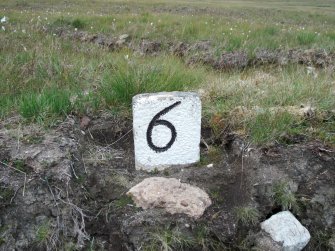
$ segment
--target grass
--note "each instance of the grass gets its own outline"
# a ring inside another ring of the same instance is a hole
[[[53,116],[59,116],[63,115],[64,116],[68,114],[71,110],[70,94],[66,91],[54,88],[42,91],[40,94],[36,93],[31,93],[23,95],[20,101],[19,112],[22,116],[22,117],[33,121],[44,120]]]
[[[285,112],[278,114],[272,114],[268,111],[257,115],[248,122],[248,126],[250,135],[252,135],[253,141],[257,143],[269,142],[274,140],[278,138],[285,133],[293,133],[300,130],[294,130],[296,126],[295,125],[296,120],[292,114]]]
[[[284,181],[280,181],[274,185],[273,188],[273,198],[276,204],[282,208],[282,210],[289,210],[298,211],[299,209],[298,203],[296,197],[292,191],[291,191],[288,183]]]
[[[206,226],[202,224],[199,224],[195,227],[194,232],[195,244],[201,248],[201,250],[227,250],[227,247],[225,247],[224,243]]]
[[[323,250],[332,250],[331,241],[334,242],[334,234],[333,234],[331,230],[326,229],[324,230],[318,230],[315,232],[313,232],[311,233],[314,238],[311,239],[311,244],[310,242],[308,250],[322,251]]]
[[[239,73],[220,74],[220,78],[214,78],[213,82],[209,83],[206,97],[208,100],[204,105],[204,116],[216,126],[215,131],[222,131],[228,124],[235,130],[249,136],[252,142],[260,144],[280,139],[281,135],[285,134],[294,135],[304,135],[307,137],[315,137],[326,141],[335,144],[333,115],[328,113],[335,105],[335,100],[333,97],[333,77],[325,72],[319,72],[317,77],[315,78],[307,74],[304,67],[291,65],[279,69],[277,68],[266,67],[262,69],[249,69]],[[317,111],[311,117],[307,117],[300,113],[301,105],[314,107]]]
[[[2,207],[8,204],[10,201],[15,192],[12,188],[3,186],[2,184],[0,187],[0,207]]]
[[[172,229],[170,228],[161,229],[154,232],[149,233],[149,242],[145,245],[143,250],[149,251],[158,250],[166,251],[179,250],[227,250],[224,244],[208,227],[201,223],[200,223],[193,229],[192,233],[186,234],[176,227]]]
[[[193,247],[195,243],[195,240],[190,236],[185,235],[184,233],[177,228],[173,228],[175,229],[165,229],[157,232],[151,233],[150,234],[150,241],[144,248],[144,250],[149,251],[160,250],[164,251],[183,250]]]
[[[318,35],[316,33],[308,32],[302,32],[297,35],[297,39],[300,45],[310,45],[316,42],[317,40]]]
[[[171,91],[186,90],[196,86],[203,80],[202,73],[204,72],[200,69],[195,70],[187,68],[179,61],[173,58],[157,58],[153,59],[149,62],[141,62],[141,60],[133,59],[130,63],[126,60],[121,61],[115,68],[113,72],[107,71],[104,74],[101,83],[101,87],[100,91],[101,95],[108,106],[122,105],[127,106],[131,106],[131,101],[133,96],[140,93],[152,92]]]
[[[260,215],[257,209],[252,207],[237,207],[235,210],[236,218],[237,216],[237,221],[246,226],[249,225],[255,225],[260,222],[259,221]]]
[[[116,208],[121,209],[127,206],[128,205],[133,205],[134,203],[131,197],[127,196],[123,196],[118,199],[114,201],[113,200],[113,204],[114,204]]]
[[[51,232],[51,227],[49,222],[45,222],[39,226],[38,227],[36,231],[36,241],[38,245],[42,247],[47,246],[48,243],[52,233]]]
[[[60,2],[50,4],[50,0],[17,2],[3,0],[0,6],[9,21],[3,24],[7,31],[1,31],[0,40],[0,120],[19,113],[25,121],[50,125],[70,114],[78,115],[89,114],[93,115],[106,110],[119,114],[129,114],[132,96],[145,92],[196,90],[203,89],[203,116],[210,121],[215,116],[222,118],[216,131],[220,132],[227,126],[260,144],[279,139],[284,134],[294,135],[301,134],[309,138],[316,138],[335,145],[334,118],[329,112],[335,107],[333,92],[334,88],[334,75],[326,70],[318,70],[315,77],[308,75],[304,66],[296,65],[251,68],[241,71],[217,72],[199,65],[188,66],[182,59],[171,56],[168,52],[169,43],[183,42],[194,43],[203,40],[210,40],[216,58],[226,51],[246,51],[251,58],[259,48],[271,50],[296,48],[307,49],[324,49],[329,52],[335,50],[334,17],[335,4],[327,2],[318,4],[308,0],[303,7],[299,1],[261,3],[257,1],[248,2],[244,1],[226,2],[208,1],[207,4],[187,0],[182,3],[160,1],[122,2],[122,9],[119,2],[100,0],[83,5],[80,0],[72,1],[66,7]],[[93,34],[99,33],[104,35],[116,37],[122,34],[129,34],[131,43],[137,45],[143,38],[162,42],[165,52],[157,56],[142,56],[128,49],[112,52],[105,48],[75,40],[63,39],[53,35],[54,30],[64,27],[71,32],[77,29]],[[301,104],[309,104],[317,110],[316,116],[306,119],[290,112],[291,107],[299,108]],[[271,17],[270,21],[264,22],[264,17]],[[43,32],[46,28],[51,30]]]

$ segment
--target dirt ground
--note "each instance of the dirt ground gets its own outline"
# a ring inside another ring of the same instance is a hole
[[[289,145],[274,144],[260,147],[252,145],[227,130],[215,137],[211,129],[203,123],[201,153],[201,160],[199,164],[185,168],[174,168],[159,172],[147,173],[135,170],[131,121],[102,114],[85,124],[78,117],[69,117],[57,126],[47,130],[38,126],[23,126],[16,117],[7,119],[0,127],[0,250],[149,250],[150,245],[157,242],[153,234],[169,231],[177,231],[196,240],[191,247],[184,247],[185,250],[249,250],[257,246],[259,224],[242,224],[235,212],[237,207],[254,207],[260,212],[259,223],[283,208],[273,199],[273,187],[280,182],[287,184],[288,192],[294,193],[298,204],[291,210],[306,228],[310,231],[312,238],[305,250],[331,250],[331,242],[335,232],[335,150],[319,142],[306,142],[302,140],[295,140]],[[143,210],[135,207],[131,200],[125,194],[130,188],[144,179],[152,176],[161,176],[178,178],[182,181],[202,188],[209,194],[213,202],[200,219],[194,220],[184,215],[169,215],[161,209]]]
[[[335,53],[320,49],[312,49],[304,50],[300,49],[280,50],[282,49],[272,50],[259,48],[252,57],[245,52],[240,50],[236,51],[228,52],[223,51],[220,53],[210,40],[203,40],[192,43],[176,42],[171,42],[165,43],[161,41],[155,41],[143,39],[139,42],[133,42],[128,34],[124,34],[119,37],[112,36],[108,36],[101,34],[93,34],[83,31],[74,31],[65,25],[64,27],[55,27],[43,30],[43,32],[52,33],[57,35],[62,38],[85,43],[93,43],[111,51],[115,51],[127,49],[141,55],[157,55],[163,53],[169,53],[183,59],[187,65],[200,64],[205,65],[220,71],[225,70],[242,69],[248,67],[252,67],[262,65],[277,65],[281,66],[291,64],[301,64],[303,65],[329,69],[330,72],[334,70]]]

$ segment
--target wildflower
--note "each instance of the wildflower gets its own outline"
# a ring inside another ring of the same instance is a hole
[[[22,33],[26,33],[26,30],[24,29],[23,28]]]
[[[153,26],[153,22],[151,22],[150,25]]]
[[[75,28],[75,32],[76,31],[79,29]]]
[[[2,19],[1,17],[1,23],[4,23],[8,21],[8,19],[5,15]]]
[[[2,30],[5,31],[5,27],[3,26],[2,25]]]
[[[233,29],[231,26],[230,30],[232,31]]]

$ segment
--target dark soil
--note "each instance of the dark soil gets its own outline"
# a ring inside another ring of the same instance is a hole
[[[65,39],[76,40],[82,42],[93,43],[112,51],[118,50],[126,48],[132,51],[140,53],[142,55],[157,55],[161,53],[170,53],[183,59],[188,64],[202,64],[213,68],[220,71],[225,71],[235,69],[243,69],[249,67],[253,67],[261,65],[276,65],[299,64],[321,68],[328,68],[334,71],[335,63],[335,53],[320,49],[313,49],[305,50],[293,48],[289,50],[277,49],[278,50],[258,49],[254,56],[250,56],[244,51],[238,51],[228,52],[223,50],[219,54],[218,49],[213,46],[210,41],[200,41],[190,44],[183,42],[172,42],[152,41],[144,39],[137,43],[133,42],[127,34],[127,40],[120,37],[108,36],[101,34],[93,34],[83,31],[74,31],[67,27],[53,27],[45,32],[51,32]]]
[[[335,232],[335,149],[330,148],[320,142],[309,142],[286,145],[275,144],[261,147],[253,146],[228,131],[215,138],[208,127],[203,127],[203,137],[211,149],[203,145],[200,164],[184,168],[175,168],[149,173],[135,170],[131,125],[131,121],[118,119],[110,116],[101,116],[92,119],[84,131],[80,130],[80,119],[75,117],[68,119],[56,127],[47,131],[36,126],[21,127],[16,118],[4,121],[0,127],[0,250],[90,250],[144,250],[159,244],[153,233],[160,234],[168,232],[177,233],[195,240],[190,247],[183,246],[185,250],[251,250],[257,243],[257,235],[260,230],[259,224],[242,224],[236,214],[236,207],[255,207],[260,213],[259,223],[284,208],[273,199],[273,187],[280,182],[288,183],[288,189],[295,194],[299,206],[291,210],[301,222],[311,233],[312,238],[306,250],[331,250],[330,241]],[[130,188],[144,179],[153,176],[175,177],[184,182],[200,187],[208,193],[213,202],[200,219],[194,220],[183,214],[171,215],[160,209],[143,210],[135,207],[132,202],[125,194]],[[26,140],[40,136],[43,131],[43,138],[32,142]],[[182,249],[171,241],[170,245],[177,250]],[[212,163],[214,167],[206,167]]]

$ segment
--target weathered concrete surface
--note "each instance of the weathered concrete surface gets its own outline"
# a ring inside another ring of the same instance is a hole
[[[308,243],[311,237],[309,231],[303,226],[301,224],[294,216],[291,212],[287,211],[283,211],[274,215],[267,220],[261,223],[261,227],[265,232],[269,233],[272,239],[277,242],[282,243],[283,249],[285,251],[299,251],[303,249]]]
[[[163,93],[145,94],[136,95],[133,99],[133,125],[135,149],[135,157],[136,169],[150,170],[157,169],[161,170],[167,167],[178,165],[186,165],[198,162],[200,158],[200,150],[201,112],[201,102],[199,97],[196,93],[186,92],[161,92]]]
[[[131,196],[138,207],[142,207],[143,209],[154,208],[164,208],[168,212],[172,214],[179,213],[184,213],[191,217],[196,218],[201,217],[207,207],[211,205],[211,201],[206,192],[197,187],[182,183],[178,180],[174,178],[152,177],[144,180],[129,190],[127,194]]]

